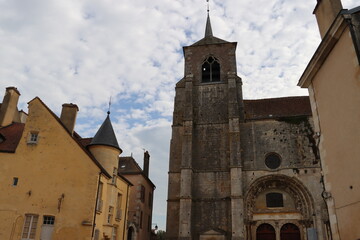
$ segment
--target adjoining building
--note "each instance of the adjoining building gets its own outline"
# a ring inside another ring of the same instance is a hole
[[[0,239],[15,240],[19,239],[50,240],[62,240],[66,239],[89,240],[126,239],[128,198],[132,184],[117,172],[119,155],[122,151],[119,146],[108,115],[94,138],[81,138],[74,130],[78,107],[73,104],[64,104],[59,118],[37,97],[28,103],[28,114],[17,110],[17,104],[20,93],[15,87],[8,87],[6,91],[0,110],[0,188],[2,193],[0,197]]]
[[[129,212],[128,223],[128,240],[151,240],[154,234],[152,230],[152,222],[153,200],[155,186],[149,178],[149,170],[150,156],[147,150],[144,153],[143,166],[142,170],[141,168],[132,156],[124,157],[120,157],[119,162],[119,174],[120,174],[130,181],[133,185],[130,192]]]
[[[298,85],[303,88],[308,88],[314,122],[314,128],[317,136],[316,143],[319,149],[324,178],[325,191],[323,192],[329,211],[331,230],[334,239],[360,239],[360,228],[355,227],[360,225],[360,175],[358,171],[360,167],[360,107],[360,6],[349,10],[343,8],[340,0],[318,0],[314,11],[322,40],[300,79]]]
[[[209,15],[208,15],[204,38],[193,44],[183,48],[185,61],[185,76],[176,85],[176,89],[170,150],[166,239],[199,240],[212,240],[299,239],[331,239],[326,205],[322,195],[324,188],[322,183],[320,163],[309,99],[307,96],[249,100],[244,100],[242,94],[242,80],[237,74],[235,53],[237,43],[223,40],[213,36]]]

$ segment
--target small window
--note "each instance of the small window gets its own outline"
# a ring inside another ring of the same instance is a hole
[[[141,202],[145,202],[145,187],[142,185],[141,184],[140,191],[140,198]]]
[[[100,231],[101,230],[97,229],[96,228],[94,236],[94,240],[99,240],[100,236]]]
[[[115,225],[112,230],[112,236],[111,240],[117,240],[117,233],[118,229]]]
[[[114,168],[113,171],[112,184],[116,185],[117,172],[117,168]]]
[[[30,132],[28,138],[28,144],[37,144],[38,140],[38,132]]]
[[[18,179],[19,178],[15,177],[13,179],[13,184],[11,185],[16,186],[18,185]]]
[[[266,203],[267,207],[271,208],[282,207],[284,206],[283,201],[283,195],[281,193],[277,193],[274,192],[266,194]]]
[[[111,206],[109,206],[108,216],[107,223],[110,224],[112,223],[113,209],[115,209]]]
[[[54,225],[55,217],[56,216],[43,216],[43,224],[46,225]]]
[[[202,82],[219,82],[220,80],[220,65],[218,61],[215,57],[211,56],[207,58],[202,65]]]
[[[149,192],[149,199],[148,206],[151,210],[153,203],[153,199],[152,194],[153,193]]]
[[[0,135],[0,143],[4,142],[5,141],[5,137],[1,134]]]
[[[281,163],[281,159],[279,155],[275,153],[270,153],[269,155],[268,153],[265,159],[265,164],[268,168],[273,169],[275,169],[279,167]]]
[[[140,224],[139,222],[140,229],[142,229],[143,217],[143,213],[141,210],[140,215]]]

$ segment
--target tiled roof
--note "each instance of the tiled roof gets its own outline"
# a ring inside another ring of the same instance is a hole
[[[120,157],[119,160],[119,164],[118,171],[119,175],[124,175],[126,178],[126,175],[142,175],[155,190],[156,187],[152,181],[150,180],[148,176],[146,176],[141,168],[132,156],[126,156],[124,157]]]
[[[244,105],[245,119],[249,120],[264,119],[271,119],[285,117],[306,116],[310,116],[312,115],[309,98],[308,96],[302,96],[298,97],[292,97],[276,98],[253,100],[244,100]]]
[[[143,172],[141,168],[137,163],[133,157],[129,156],[125,157],[120,157],[119,160],[119,169],[118,167],[119,173],[123,173],[122,174],[131,172],[132,173],[141,173]]]
[[[86,147],[91,143],[92,139],[93,138],[78,138],[78,140],[84,148],[85,147]]]
[[[108,115],[104,121],[100,128],[92,140],[90,144],[91,145],[104,145],[113,147],[119,149],[122,153],[122,151],[119,146],[110,120],[109,113]]]
[[[21,123],[14,123],[10,125],[2,128],[0,128],[0,138],[3,138],[2,143],[0,140],[0,152],[5,152],[14,153],[20,141],[24,128],[25,124]]]

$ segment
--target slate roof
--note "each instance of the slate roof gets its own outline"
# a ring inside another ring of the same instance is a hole
[[[192,46],[204,45],[211,44],[215,44],[228,43],[230,43],[226,41],[219,38],[213,36],[211,24],[210,19],[209,13],[207,16],[206,28],[205,29],[205,34],[204,38],[198,41],[191,45]]]
[[[101,145],[110,146],[118,149],[122,152],[118,144],[115,133],[112,126],[110,119],[109,114],[108,115],[101,126],[97,132],[89,145]]]
[[[4,140],[1,142],[0,140],[0,152],[5,152],[14,153],[20,141],[25,125],[24,123],[12,123],[11,125],[1,128],[0,129],[0,137]]]
[[[129,156],[125,157],[120,157],[119,160],[119,173],[123,173],[121,174],[128,173],[142,173],[143,171],[139,165],[138,164],[133,157]]]
[[[78,140],[81,144],[82,146],[87,147],[91,142],[93,138],[81,138],[79,135]]]
[[[120,157],[119,160],[119,164],[118,171],[119,175],[128,175],[142,175],[155,190],[156,187],[152,181],[150,180],[148,176],[146,176],[141,168],[132,156],[126,156],[124,157]]]
[[[308,116],[312,115],[309,97],[307,96],[302,96],[298,97],[294,97],[272,98],[268,99],[248,100],[244,100],[244,106],[245,118],[246,120],[267,119],[274,119],[284,117]]]

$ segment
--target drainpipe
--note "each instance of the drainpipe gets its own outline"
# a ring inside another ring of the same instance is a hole
[[[100,180],[101,172],[99,172],[98,183],[96,198],[95,208],[93,222],[92,236],[91,236],[93,240],[95,228],[96,224],[95,225],[96,217],[96,213],[97,215],[96,211],[98,202],[99,194]]]
[[[123,236],[123,240],[125,240],[125,234],[126,224],[127,216],[128,210],[127,212],[128,207],[129,195],[128,197],[129,191],[129,187],[130,187],[128,183],[127,188],[127,198],[125,212],[124,225]]]

